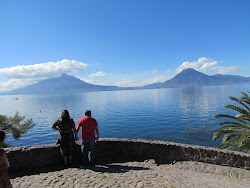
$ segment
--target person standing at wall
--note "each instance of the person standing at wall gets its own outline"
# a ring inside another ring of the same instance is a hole
[[[89,163],[92,167],[93,166],[95,165],[94,160],[94,152],[95,142],[98,141],[99,137],[98,123],[97,122],[94,118],[91,117],[91,112],[90,110],[86,110],[85,113],[85,117],[81,118],[77,124],[78,124],[77,129],[76,127],[77,133],[78,133],[81,127],[82,148],[82,164],[84,165],[88,165]]]
[[[6,135],[4,131],[0,130],[0,187],[6,188],[10,188],[12,187],[9,177],[7,169],[8,169],[10,165],[9,164],[6,152],[1,148],[3,145]]]
[[[53,124],[52,129],[57,130],[59,131],[60,135],[60,142],[59,140],[60,146],[60,151],[64,161],[64,165],[67,166],[72,164],[72,157],[73,147],[75,143],[75,140],[78,140],[77,133],[73,119],[71,119],[68,111],[67,110],[63,110],[61,116],[61,118],[59,119]],[[74,136],[75,134],[75,138]]]

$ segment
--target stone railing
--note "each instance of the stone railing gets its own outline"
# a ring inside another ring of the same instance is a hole
[[[133,161],[144,161],[148,159],[154,159],[159,164],[168,164],[180,161],[196,161],[225,166],[235,167],[250,170],[250,154],[207,147],[169,142],[161,141],[138,140],[120,139],[111,139],[100,139],[95,148],[95,163],[102,163],[124,162]],[[42,167],[59,165],[63,163],[59,150],[59,145],[51,144],[46,145],[10,148],[7,148],[8,158],[11,166],[9,171],[20,171],[30,169],[38,169]],[[77,142],[75,149],[73,159],[76,162],[80,162],[81,156],[80,142]]]

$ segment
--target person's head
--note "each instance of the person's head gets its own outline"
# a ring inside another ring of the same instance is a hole
[[[86,110],[85,112],[85,116],[91,116],[91,111],[90,110]]]
[[[70,119],[69,112],[67,110],[63,110],[61,114],[62,121],[66,121]]]
[[[6,135],[4,131],[0,130],[0,146],[3,144],[5,139]]]

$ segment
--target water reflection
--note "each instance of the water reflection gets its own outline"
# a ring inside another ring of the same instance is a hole
[[[209,97],[207,90],[207,88],[203,87],[187,87],[185,88],[178,88],[177,91],[177,100],[185,116],[186,115],[187,115],[194,112],[194,109],[197,109],[196,113],[202,114],[204,115],[208,114],[210,107],[211,102],[209,101],[212,96],[210,95]]]
[[[76,123],[83,116],[86,109],[90,109],[100,125],[99,128],[101,137],[116,137],[121,138],[162,140],[208,146],[215,146],[219,144],[218,142],[212,142],[210,137],[205,136],[202,134],[198,135],[186,134],[185,131],[189,126],[198,126],[202,124],[210,123],[214,121],[214,116],[220,112],[226,112],[225,105],[230,103],[229,96],[241,97],[240,91],[245,91],[249,90],[249,85],[225,86],[186,88],[180,88],[176,89],[172,88],[147,90],[89,92],[72,95],[31,95],[9,96],[0,96],[0,114],[11,116],[17,111],[28,118],[32,118],[36,125],[32,130],[30,130],[18,140],[14,140],[11,136],[7,139],[14,146],[32,145],[52,143],[56,141],[58,134],[51,129],[51,125],[60,115],[62,110],[67,109]],[[18,101],[12,99],[18,97]]]

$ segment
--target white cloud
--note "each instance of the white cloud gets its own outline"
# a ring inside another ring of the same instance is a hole
[[[104,71],[100,71],[96,73],[94,73],[89,75],[89,77],[102,77],[110,75],[110,76],[113,74],[109,74],[102,72]]]
[[[56,62],[50,62],[38,64],[30,65],[19,65],[15,67],[6,68],[0,69],[0,74],[5,76],[8,78],[14,78],[18,79],[27,78],[39,78],[44,77],[42,78],[48,77],[46,78],[53,77],[57,77],[61,75],[63,73],[68,73],[74,71],[80,71],[84,70],[87,66],[87,64],[77,61],[64,59],[64,60]]]
[[[93,80],[89,79],[86,79],[82,77],[76,77],[83,81],[87,83],[94,84]]]
[[[153,70],[153,74],[156,74],[157,72],[157,70]]]
[[[218,61],[214,61],[212,62],[208,62],[204,63],[200,68],[197,69],[203,72],[205,72],[210,69],[215,67],[218,63]]]
[[[223,63],[223,61],[213,61],[212,59],[204,57],[200,58],[199,57],[198,61],[191,62],[187,61],[182,63],[176,70],[177,73],[179,73],[188,68],[192,68],[198,71],[202,72],[206,72],[210,70],[217,70],[217,74],[218,73],[222,74],[232,72],[240,68],[236,66],[229,67],[217,66],[219,63]]]
[[[165,71],[168,73],[172,71],[169,69]]]
[[[101,71],[100,71],[96,73],[94,73],[89,75],[89,77],[102,77],[107,76],[107,74]]]
[[[86,79],[82,77],[76,77],[79,79],[87,83],[97,85],[101,85],[106,86],[111,84],[107,84],[103,82],[97,82],[91,79]]]
[[[124,87],[137,87],[144,86],[150,84],[162,82],[166,80],[166,77],[164,76],[158,76],[160,77],[156,77],[148,79],[147,79],[141,82],[135,82],[132,80],[123,80],[119,82],[117,82],[114,84],[115,86]]]
[[[229,67],[219,67],[218,69],[218,73],[221,74],[225,74],[231,72],[233,72],[239,69],[239,67],[237,66],[231,66]]]
[[[5,91],[16,89],[20,87],[23,87],[37,82],[38,81],[40,80],[32,79],[11,79],[6,82],[4,82],[0,83],[0,92]]]
[[[122,81],[114,83],[114,86],[123,87],[134,87],[138,86],[136,83],[131,80],[122,80]]]
[[[13,67],[0,69],[0,75],[2,75],[9,79],[7,82],[4,82],[0,83],[0,91],[6,91],[29,85],[37,82],[41,80],[59,76],[63,73],[69,73],[73,71],[80,71],[84,70],[87,66],[87,64],[77,61],[64,59],[64,60],[56,62],[50,62],[38,64],[30,65],[20,65]]]

